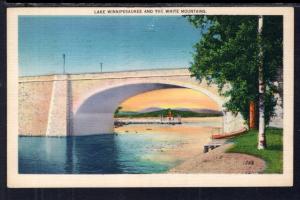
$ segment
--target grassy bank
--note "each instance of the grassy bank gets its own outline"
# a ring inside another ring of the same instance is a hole
[[[275,128],[267,128],[266,131],[267,145],[267,149],[263,150],[257,150],[257,138],[258,130],[249,130],[246,134],[230,139],[236,144],[231,148],[226,152],[237,153],[243,153],[256,156],[266,161],[266,165],[265,173],[283,173],[283,153],[282,134],[283,130]]]
[[[144,113],[132,112],[124,112],[121,111],[117,113],[116,112],[114,117],[121,118],[134,118],[153,117],[160,117],[162,114],[165,118],[168,114],[168,110],[167,109],[165,110],[156,111]],[[176,117],[178,115],[179,115],[184,118],[185,117],[215,117],[222,116],[222,114],[220,113],[199,113],[190,111],[186,111],[172,110],[172,114]]]

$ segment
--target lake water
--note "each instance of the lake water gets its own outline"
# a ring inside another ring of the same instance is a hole
[[[19,137],[19,147],[20,165],[19,172],[24,173],[108,173],[152,173],[165,171],[176,163],[168,162],[158,163],[144,156],[151,157],[151,154],[156,154],[160,146],[164,144],[160,138],[162,135],[154,134],[128,134],[121,134],[117,136],[113,134],[109,134],[93,136],[71,137]],[[171,141],[167,144],[171,145]]]
[[[119,134],[106,134],[90,136],[58,137],[19,137],[19,173],[30,174],[68,174],[72,173],[77,174],[112,174],[127,173],[131,174],[138,173],[161,173],[165,172],[179,163],[189,155],[193,153],[198,153],[202,151],[202,143],[207,141],[210,134],[208,130],[215,130],[211,128],[202,129],[199,124],[200,131],[191,134],[185,133],[184,134],[179,131],[173,133],[161,131],[165,129],[176,130],[176,127],[159,127],[160,133],[150,132],[155,128],[143,127],[145,131],[138,129],[134,126],[122,127],[129,130],[125,133]],[[184,126],[180,126],[179,130],[183,130]],[[195,123],[192,127],[195,128]]]

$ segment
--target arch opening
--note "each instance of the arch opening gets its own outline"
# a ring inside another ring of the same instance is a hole
[[[137,83],[133,84],[130,84],[113,87],[103,90],[97,91],[85,99],[74,113],[72,123],[73,126],[72,131],[72,135],[90,135],[97,134],[114,133],[114,124],[115,120],[114,117],[115,111],[121,103],[130,98],[139,94],[151,91],[163,89],[180,88],[184,88],[195,89],[195,88],[183,86],[179,84],[153,83]],[[219,103],[223,100],[214,101],[219,98],[212,94],[207,95],[208,91],[207,90],[204,94],[208,96],[210,99],[218,104],[218,111],[222,112],[224,116],[222,105]],[[201,93],[203,91],[200,89],[198,90],[196,91]]]
[[[196,125],[202,127],[212,127],[219,130],[218,134],[222,128],[222,120],[223,114],[216,102],[203,93],[187,88],[168,88],[166,89],[158,89],[138,94],[123,101],[117,108],[114,113],[115,125],[115,132],[118,133],[123,130],[127,131],[134,126],[138,129],[140,125],[144,125],[143,129],[149,125],[149,130],[155,129],[159,128],[169,127],[165,125],[179,125],[182,127],[191,125],[195,127]]]

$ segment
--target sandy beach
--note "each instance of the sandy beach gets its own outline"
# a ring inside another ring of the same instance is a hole
[[[163,134],[164,140],[168,141],[172,141],[176,138],[181,138],[180,142],[176,144],[176,148],[170,148],[164,147],[159,150],[163,151],[167,154],[180,160],[185,160],[196,155],[202,151],[203,145],[210,141],[210,138],[213,132],[212,128],[200,127],[190,127],[183,125],[129,125],[123,126],[114,130],[119,134],[123,134],[128,133],[137,134],[142,133]]]
[[[149,133],[154,134],[162,134],[164,137],[164,141],[171,141],[175,138],[180,141],[174,146],[167,145],[168,142],[157,151],[164,152],[157,155],[152,159],[159,161],[170,160],[177,160],[179,164],[170,169],[168,173],[241,173],[245,174],[252,173],[259,173],[263,171],[265,167],[265,162],[261,159],[249,155],[234,153],[225,153],[226,149],[230,148],[231,144],[227,144],[210,151],[207,153],[203,153],[203,145],[204,145],[211,141],[212,134],[219,133],[221,129],[217,126],[209,126],[211,122],[216,122],[220,124],[222,120],[221,118],[182,118],[183,123],[179,125],[157,124],[131,124],[115,128],[115,132],[118,134],[127,134],[125,133],[138,134],[142,133],[145,134]],[[155,120],[150,118],[138,120]]]
[[[195,156],[191,159],[189,159],[169,170],[169,173],[226,173],[245,174],[262,173],[266,166],[265,161],[259,158],[249,155],[237,153],[225,153],[226,149],[231,148],[229,147],[234,144],[226,144],[207,153],[203,154],[199,154]]]
[[[174,125],[162,124],[164,125],[156,124],[135,124],[127,125],[115,128],[115,132],[119,134],[130,133],[136,134],[141,133],[146,133],[163,134],[166,140],[174,140],[174,138],[179,138],[180,142],[176,144],[176,148],[163,148],[159,150],[164,152],[168,155],[182,161],[189,159],[202,152],[203,152],[203,145],[209,142],[213,133],[219,133],[220,128],[211,126],[202,126],[197,123],[204,122],[211,122],[220,121],[220,118],[184,118],[183,124],[178,125]],[[186,122],[192,122],[196,124],[189,124]],[[148,118],[147,120],[152,120],[154,119]],[[139,120],[145,120],[144,118]]]

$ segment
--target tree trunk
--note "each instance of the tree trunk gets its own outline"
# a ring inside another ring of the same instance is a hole
[[[258,68],[259,72],[259,124],[258,143],[258,149],[265,149],[266,147],[265,124],[265,115],[264,117],[265,109],[265,98],[264,100],[265,92],[264,78],[263,63],[263,58],[262,39],[263,20],[263,16],[260,15],[258,18],[258,34],[259,56],[258,54],[259,64]]]
[[[253,129],[257,128],[256,123],[256,112],[255,105],[254,101],[250,101],[249,108],[249,129]]]

